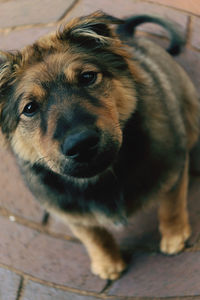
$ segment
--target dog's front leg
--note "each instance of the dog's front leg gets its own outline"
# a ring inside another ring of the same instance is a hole
[[[182,250],[183,250],[185,242],[189,237],[191,232],[190,227],[188,220],[187,203],[188,178],[188,158],[185,163],[184,169],[178,182],[173,189],[164,195],[161,200],[160,210],[159,211],[160,225],[159,227],[162,235],[160,248],[163,253],[168,254],[176,254]]]
[[[90,257],[91,261],[91,270],[94,274],[99,276],[103,279],[107,279],[114,280],[118,278],[123,270],[126,268],[126,265],[122,258],[118,247],[114,239],[110,233],[102,227],[98,227],[74,225],[70,224],[70,226],[75,236],[80,239],[86,248]]]

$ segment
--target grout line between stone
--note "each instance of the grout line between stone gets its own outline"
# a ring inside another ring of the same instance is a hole
[[[11,32],[34,28],[42,28],[55,27],[60,25],[63,20],[66,16],[66,13],[65,16],[61,19],[57,21],[56,22],[43,24],[44,23],[33,24],[21,25],[12,27],[4,28],[0,28],[0,33],[6,35],[7,35]],[[188,18],[189,18],[187,30],[186,34],[187,36],[187,41],[191,38],[192,30],[192,21],[193,17],[191,13],[188,13]],[[166,37],[157,34],[145,32],[141,31],[141,33],[148,37],[149,36],[157,37],[162,39],[166,39]],[[187,42],[187,45],[186,45],[188,49],[198,52],[200,52],[200,49],[197,48],[190,44],[190,42]],[[76,6],[80,0],[76,0],[76,3],[72,7],[69,12],[70,13],[72,9],[73,11],[74,6]],[[145,2],[154,3],[156,4],[156,2],[153,2],[153,0],[142,0]],[[158,4],[162,6],[166,6],[165,5],[158,3],[157,4]],[[198,17],[200,17],[199,14]]]
[[[196,52],[200,53],[200,49],[196,47],[192,46],[194,45],[188,44],[187,47],[189,50],[192,50]]]
[[[78,5],[79,5],[80,0],[74,0],[74,1],[71,5],[71,6],[66,9],[66,10],[58,20],[59,21],[63,21],[68,15],[69,14],[70,14],[73,9]]]
[[[108,296],[103,294],[88,291],[80,290],[66,286],[61,285],[51,282],[46,281],[36,277],[30,275],[19,270],[1,263],[0,262],[0,267],[8,270],[15,273],[23,278],[23,282],[21,279],[20,286],[18,292],[18,298],[15,299],[18,300],[22,300],[22,298],[21,298],[25,288],[25,287],[29,280],[30,281],[49,287],[55,288],[56,289],[73,293],[77,293],[81,295],[88,296],[92,296],[100,298],[98,299],[103,299],[108,298]],[[115,299],[117,298],[110,297],[110,299]],[[20,298],[19,296],[20,294]]]
[[[97,298],[98,299],[114,300],[118,299],[125,300],[192,300],[196,299],[196,300],[200,299],[200,295],[190,296],[184,296],[162,297],[163,298],[157,297],[152,297],[134,296],[136,297],[132,296],[131,297],[127,296],[108,295],[105,293],[107,290],[111,285],[109,282],[106,284],[104,289],[100,293],[96,292],[97,293],[88,291],[80,290],[66,286],[61,285],[46,281],[32,276],[26,273],[24,273],[12,267],[10,267],[1,263],[0,262],[0,267],[6,269],[15,273],[23,278],[21,281],[16,300],[22,300],[23,295],[28,281],[31,281],[45,286],[72,293],[75,293],[84,296],[92,296]],[[110,282],[114,284],[114,281]]]
[[[2,28],[0,28],[0,33],[2,33],[6,35],[10,33],[12,31],[22,30],[26,29],[35,28],[41,28],[39,27],[46,28],[56,26],[58,26],[71,11],[79,4],[80,0],[75,0],[75,1],[63,14],[57,21],[48,23],[43,23],[31,24],[27,24],[14,26]]]
[[[79,4],[81,0],[75,0],[72,4],[63,14],[57,21],[49,23],[44,23],[30,24],[20,25],[2,28],[0,28],[0,33],[4,33],[6,34],[11,32],[11,31],[27,29],[33,28],[44,27],[49,27],[59,25],[60,22],[64,20],[67,15],[71,13],[76,6],[79,5]],[[167,7],[172,9],[173,10],[178,11],[187,15],[195,16],[200,18],[200,15],[190,12],[174,7],[165,4],[159,3],[157,3],[156,0],[141,0],[144,2],[150,3],[161,6],[162,7]],[[137,1],[139,0],[135,0]]]
[[[42,234],[45,234],[58,239],[66,240],[70,242],[81,244],[81,242],[77,239],[74,237],[72,237],[67,235],[56,233],[53,232],[48,229],[48,227],[43,226],[34,222],[27,220],[16,215],[10,212],[5,209],[0,207],[0,216],[2,216],[8,219],[11,219],[8,217],[12,216],[17,224],[24,226],[30,229],[32,229]]]
[[[73,243],[82,244],[79,240],[74,237],[69,236],[67,235],[56,233],[53,232],[48,229],[48,226],[43,226],[34,222],[27,220],[16,215],[10,212],[5,209],[0,207],[0,216],[7,218],[9,221],[10,217],[10,216],[14,217],[16,223],[20,225],[24,226],[30,229],[37,231],[38,233],[47,235],[54,238],[63,240],[68,241]],[[190,248],[186,248],[185,251],[186,252],[193,252],[200,251],[200,246],[195,247],[195,245]]]
[[[0,28],[0,33],[2,33],[6,35],[13,31],[17,31],[22,30],[34,28],[46,28],[56,26],[59,24],[59,21],[55,21],[57,22],[45,23],[29,24],[13,26],[11,27]]]

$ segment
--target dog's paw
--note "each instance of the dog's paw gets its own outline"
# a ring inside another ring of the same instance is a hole
[[[185,243],[189,237],[191,232],[189,227],[188,227],[180,234],[178,234],[164,235],[161,240],[160,247],[161,252],[165,253],[163,254],[173,255],[177,254],[183,250],[185,246]]]
[[[106,259],[100,261],[96,261],[92,263],[91,268],[92,273],[99,276],[100,278],[110,280],[115,280],[119,278],[121,274],[126,268],[126,263],[120,258],[119,260],[115,261],[108,259],[104,258]]]

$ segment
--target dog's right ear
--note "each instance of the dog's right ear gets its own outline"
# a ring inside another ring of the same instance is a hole
[[[112,31],[111,25],[124,23],[124,21],[115,17],[111,16],[100,11],[97,11],[87,16],[76,18],[71,20],[67,25],[61,26],[59,32],[58,30],[57,37],[61,40],[67,40],[73,42],[82,46],[86,46],[90,48],[97,48],[109,45],[113,42],[116,37],[113,30]]]
[[[14,55],[8,52],[6,52],[0,51],[0,100],[4,94],[4,92],[9,82],[12,77],[14,61],[15,61],[14,57],[15,57]]]
[[[2,113],[5,106],[8,102],[8,95],[14,82],[16,74],[16,70],[19,64],[19,60],[20,56],[19,55],[8,52],[0,51],[0,130],[2,127]],[[0,135],[0,142],[2,143],[1,133]]]

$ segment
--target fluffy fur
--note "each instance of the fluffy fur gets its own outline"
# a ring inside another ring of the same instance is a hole
[[[115,242],[105,228],[105,224],[124,224],[135,211],[151,200],[160,201],[159,213],[161,238],[161,251],[168,254],[175,254],[182,250],[190,234],[190,229],[186,206],[188,179],[188,154],[199,136],[199,105],[195,89],[189,78],[183,70],[164,49],[145,38],[132,38],[131,34],[134,26],[147,21],[155,22],[166,27],[172,35],[172,41],[169,52],[178,53],[182,41],[169,23],[162,20],[146,16],[134,17],[124,22],[100,12],[88,16],[75,19],[60,28],[57,32],[44,37],[17,53],[0,52],[0,124],[5,142],[16,158],[27,185],[40,203],[48,210],[57,215],[70,225],[74,233],[86,246],[91,259],[93,273],[107,279],[117,279],[126,266]],[[112,28],[111,24],[119,24],[118,35]]]

